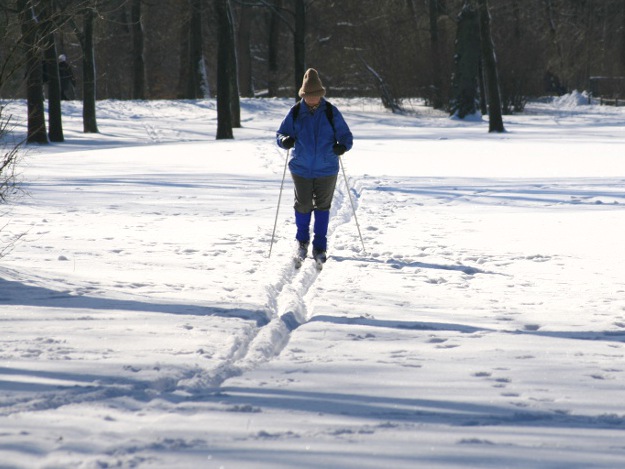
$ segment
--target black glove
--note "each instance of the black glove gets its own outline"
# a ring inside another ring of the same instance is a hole
[[[283,137],[281,140],[282,147],[288,150],[289,149],[293,148],[295,144],[295,140],[293,137],[287,136],[289,137]]]
[[[338,143],[337,143],[333,145],[333,150],[336,155],[339,156],[343,155],[347,150],[346,146],[342,144]]]

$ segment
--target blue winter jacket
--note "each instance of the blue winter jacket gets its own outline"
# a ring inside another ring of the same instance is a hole
[[[287,136],[294,137],[295,145],[291,153],[291,158],[289,162],[289,169],[295,175],[306,178],[315,178],[329,176],[338,174],[339,168],[339,160],[333,149],[333,144],[338,143],[344,145],[349,151],[353,144],[353,136],[341,113],[333,105],[333,113],[334,131],[326,113],[326,106],[332,105],[322,98],[319,106],[312,114],[306,104],[302,101],[295,122],[293,118],[293,107],[281,123],[276,136],[278,145],[282,148],[281,139]]]

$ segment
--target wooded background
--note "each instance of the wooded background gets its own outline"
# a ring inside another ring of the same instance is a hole
[[[96,99],[157,99],[196,98],[216,96],[217,84],[219,16],[223,4],[234,27],[238,84],[240,96],[294,96],[303,73],[301,66],[317,68],[330,96],[380,96],[383,91],[398,100],[407,97],[424,97],[436,107],[446,108],[451,100],[459,13],[471,0],[19,0],[0,0],[0,98],[23,98],[27,94],[25,82],[27,62],[25,58],[26,31],[20,22],[19,11],[31,7],[38,21],[43,22],[42,8],[51,20],[57,53],[66,54],[78,81],[77,98],[83,98],[83,65],[86,10],[93,19]],[[625,76],[625,0],[490,0],[492,38],[495,45],[504,113],[520,109],[526,98],[591,88],[591,77],[612,77],[611,94],[620,92],[620,77]]]

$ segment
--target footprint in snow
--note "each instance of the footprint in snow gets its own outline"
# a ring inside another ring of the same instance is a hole
[[[375,335],[370,333],[365,334],[364,336],[359,334],[353,334],[351,333],[347,336],[351,338],[351,340],[357,341],[364,340],[368,339],[375,338]]]
[[[427,283],[436,285],[441,284],[447,283],[447,280],[441,277],[440,277],[436,279],[432,278],[428,278],[427,280],[424,281]]]
[[[604,376],[599,374],[592,374],[594,375],[590,375],[590,377],[596,380],[604,380],[608,379]]]
[[[508,378],[498,378],[494,380],[496,384],[493,385],[494,388],[505,388],[507,384],[511,383],[511,380]]]
[[[430,339],[429,338],[428,343],[437,344],[443,343],[447,341],[448,339],[434,337]]]

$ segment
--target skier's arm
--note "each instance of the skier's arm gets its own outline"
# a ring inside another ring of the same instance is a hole
[[[293,114],[292,109],[284,119],[281,124],[276,134],[276,141],[279,147],[284,149],[288,149],[293,148],[295,141],[295,132],[294,127]]]
[[[343,145],[345,147],[345,151],[349,151],[353,145],[353,136],[347,124],[339,110],[335,106],[334,111],[334,116],[335,136],[337,141],[339,145]]]

